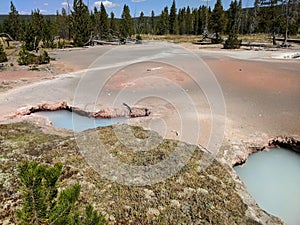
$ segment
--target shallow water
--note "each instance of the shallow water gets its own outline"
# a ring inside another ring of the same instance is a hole
[[[128,118],[121,117],[123,118],[114,118],[110,119],[96,118],[98,119],[91,118],[84,116],[79,115],[66,110],[60,110],[56,111],[45,111],[34,113],[41,116],[48,117],[52,122],[53,126],[63,128],[70,129],[78,131],[81,131],[92,128],[95,128],[99,126],[107,126],[121,122],[125,121]]]
[[[245,184],[249,192],[261,208],[270,213],[280,218],[289,225],[300,225],[300,154],[286,149],[273,149],[268,152],[265,151],[251,155],[247,161],[242,167],[238,166],[234,168]]]

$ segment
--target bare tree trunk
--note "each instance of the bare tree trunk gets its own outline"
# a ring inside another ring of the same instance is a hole
[[[284,41],[283,45],[287,46],[288,34],[289,17],[289,0],[288,0],[286,4],[286,23],[285,34]]]
[[[273,35],[272,39],[273,41],[273,45],[277,45],[276,40],[275,31],[273,31]]]

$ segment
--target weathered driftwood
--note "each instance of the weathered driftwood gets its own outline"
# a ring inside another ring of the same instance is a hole
[[[120,41],[112,41],[114,42],[109,41],[97,40],[92,40],[92,42],[97,44],[104,45],[120,45]]]

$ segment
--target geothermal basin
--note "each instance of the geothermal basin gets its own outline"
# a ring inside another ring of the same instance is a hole
[[[279,148],[277,149],[272,149],[269,151],[263,151],[250,156],[244,165],[235,167],[236,171],[246,185],[248,191],[256,201],[261,208],[274,215],[280,218],[289,225],[298,225],[300,221],[300,178],[299,174],[300,168],[300,154],[287,149]]]

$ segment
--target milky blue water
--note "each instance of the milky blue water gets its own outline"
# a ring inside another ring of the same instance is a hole
[[[300,225],[300,154],[286,149],[273,149],[268,152],[264,151],[251,155],[247,161],[242,167],[238,166],[234,168],[245,184],[249,192],[261,208],[270,213],[280,218],[289,225]]]
[[[60,110],[56,111],[45,111],[34,113],[41,116],[48,117],[52,122],[53,126],[63,128],[70,129],[78,131],[82,131],[87,129],[94,128],[101,126],[107,126],[121,122],[125,121],[128,118],[121,117],[123,118],[114,118],[110,119],[96,118],[98,119],[91,118],[84,116],[79,115],[75,113],[70,112],[66,110]]]

